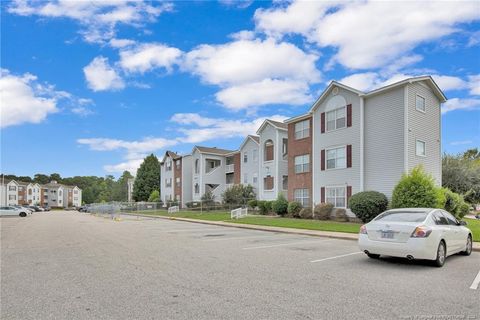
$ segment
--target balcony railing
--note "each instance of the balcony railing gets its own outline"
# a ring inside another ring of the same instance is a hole
[[[230,173],[234,172],[234,164],[230,164],[226,165],[226,173]]]

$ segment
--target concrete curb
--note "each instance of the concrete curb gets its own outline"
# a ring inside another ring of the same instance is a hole
[[[133,216],[138,216],[152,218],[156,218],[180,221],[203,224],[238,228],[272,232],[312,236],[346,240],[358,240],[358,235],[356,234],[336,232],[321,231],[302,229],[288,228],[282,227],[262,226],[246,224],[241,224],[217,221],[200,220],[196,219],[182,218],[171,217],[135,214],[121,213],[123,214]],[[472,250],[476,252],[480,252],[480,243],[474,241]]]

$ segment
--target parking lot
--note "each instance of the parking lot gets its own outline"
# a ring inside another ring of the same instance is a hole
[[[1,319],[429,319],[434,314],[439,319],[480,319],[480,290],[471,287],[480,269],[480,253],[474,252],[470,257],[456,256],[448,258],[443,268],[436,268],[427,263],[393,258],[369,259],[359,251],[354,241],[295,235],[216,226],[154,218],[123,216],[120,222],[76,212],[35,213],[27,218],[1,218]]]

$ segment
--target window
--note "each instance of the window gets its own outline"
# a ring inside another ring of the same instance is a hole
[[[171,187],[172,179],[170,178],[166,179],[165,180],[166,187]]]
[[[420,140],[416,140],[416,155],[419,156],[426,156],[426,144],[425,142]]]
[[[199,194],[200,192],[199,188],[199,184],[197,184],[199,183],[195,184],[194,189],[195,194]]]
[[[305,155],[297,156],[295,158],[295,173],[300,173],[309,172],[310,170],[310,158],[309,154]]]
[[[333,169],[346,168],[346,147],[340,147],[338,148],[330,149],[326,151],[327,155],[326,160],[327,161],[326,168],[329,169]]]
[[[334,205],[334,207],[345,208],[346,206],[346,196],[345,187],[327,187],[326,190],[326,202]]]
[[[74,194],[78,194],[78,190],[74,190]]]
[[[171,160],[169,159],[167,159],[166,164],[166,171],[170,171],[171,169]]]
[[[254,173],[252,179],[253,184],[257,184],[258,182],[258,174],[256,173]]]
[[[458,225],[458,223],[456,219],[457,218],[455,218],[450,214],[448,212],[442,211],[442,215],[445,217],[448,222],[448,225]]]
[[[246,152],[244,152],[243,157],[243,162],[246,163],[248,162],[248,153]]]
[[[180,200],[180,195],[177,194],[175,197],[176,201],[179,202]]]
[[[9,200],[16,200],[16,195],[9,195]]]
[[[180,169],[181,163],[181,161],[180,160],[176,160],[175,163],[177,169]]]
[[[300,139],[309,137],[310,129],[310,120],[305,120],[295,124],[295,139]]]
[[[23,187],[21,186],[19,186],[19,191],[23,191]]]
[[[265,142],[264,149],[264,161],[270,161],[274,160],[274,145],[272,140],[268,140]]]
[[[282,151],[283,159],[285,160],[287,159],[288,151],[288,139],[284,138],[282,141]]]
[[[16,187],[14,186],[9,186],[9,191],[16,191]]]
[[[176,186],[179,187],[180,187],[180,184],[181,180],[178,176],[176,179]]]
[[[215,159],[206,159],[206,164],[205,173],[207,173],[211,172],[217,168],[221,166],[221,160]]]
[[[258,151],[257,149],[253,149],[252,152],[252,157],[254,162],[257,162],[258,160]]]
[[[274,184],[274,178],[272,176],[268,176],[264,178],[264,190],[273,190]]]
[[[416,97],[416,109],[419,111],[424,112],[426,111],[425,106],[425,98],[422,97],[418,95]]]
[[[329,131],[339,129],[346,127],[346,107],[341,107],[341,108],[327,112],[326,114],[327,124],[327,131]]]
[[[294,192],[294,200],[298,202],[304,207],[305,207],[309,206],[310,202],[309,193],[309,189],[295,189]]]
[[[244,184],[248,184],[248,174],[246,173],[245,172],[243,182]]]
[[[195,162],[195,173],[198,174],[199,172],[199,159],[196,159]]]
[[[283,190],[288,190],[288,175],[283,175],[282,178],[282,186]]]

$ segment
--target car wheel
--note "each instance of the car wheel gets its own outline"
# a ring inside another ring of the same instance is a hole
[[[435,259],[434,264],[434,265],[438,267],[442,267],[444,265],[446,257],[446,249],[444,241],[442,241],[444,240],[440,241],[437,251],[436,261]]]
[[[380,255],[378,254],[367,253],[367,256],[370,258],[375,259],[379,259]]]
[[[466,248],[465,250],[461,252],[461,254],[467,256],[471,255],[472,249],[472,236],[470,235],[468,235],[466,244]]]
[[[28,215],[24,212],[22,212],[18,215],[21,217],[25,217]]]

